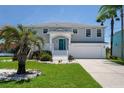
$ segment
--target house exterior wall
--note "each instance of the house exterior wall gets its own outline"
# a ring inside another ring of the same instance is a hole
[[[37,35],[42,37],[43,38],[45,43],[49,43],[49,34],[45,33],[43,33],[43,29],[45,28],[33,28],[33,31],[36,31]]]
[[[112,55],[117,57],[121,57],[121,32],[116,32],[113,37],[113,51]]]
[[[102,31],[101,30],[102,36],[101,37],[97,37],[97,28],[92,28],[88,27],[90,28],[86,27],[88,28],[78,28],[77,30],[77,34],[73,34],[72,37],[72,41],[81,41],[79,42],[83,41],[81,42],[85,41],[89,41],[91,42],[98,41],[102,41],[100,42],[104,41],[104,33],[103,29],[101,29]],[[86,29],[91,29],[91,37],[86,37]]]
[[[49,37],[50,37],[49,34],[44,34],[43,32],[43,28],[39,27],[41,28],[37,27],[35,27],[31,28],[31,29],[36,32],[37,35],[43,38],[44,42],[43,50],[50,50]]]
[[[113,37],[113,51],[112,55],[117,57],[121,57],[121,31],[119,31],[115,33]],[[124,13],[123,15],[123,23],[124,21]],[[123,7],[123,14],[124,12],[124,5]],[[124,23],[123,25],[123,31],[124,29]],[[123,49],[123,55],[124,53],[124,47]],[[124,36],[124,35],[123,34],[123,36]],[[123,38],[123,40],[124,40],[124,39]],[[124,59],[124,56],[123,57]]]

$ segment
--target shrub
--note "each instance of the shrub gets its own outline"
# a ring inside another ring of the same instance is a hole
[[[43,50],[41,54],[41,55],[45,53],[46,53],[52,56],[52,55],[51,51],[45,50]]]
[[[69,62],[75,59],[74,58],[72,55],[71,55],[69,55],[68,58]]]
[[[109,59],[110,59],[110,48],[108,46],[106,49],[106,58]]]
[[[14,56],[12,59],[13,61],[17,61],[17,57]]]
[[[118,57],[114,56],[110,56],[111,59],[118,59]]]
[[[62,60],[58,60],[58,63],[62,63]]]
[[[34,54],[28,58],[30,59],[35,59],[40,60],[40,51],[36,51],[32,53]]]
[[[43,61],[52,61],[52,55],[50,51],[43,51],[40,56],[40,60]]]

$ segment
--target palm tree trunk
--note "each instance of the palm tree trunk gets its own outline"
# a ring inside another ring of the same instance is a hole
[[[24,39],[20,42],[20,49],[19,49],[17,57],[18,61],[18,67],[17,74],[25,74],[26,72],[25,66],[28,52],[29,52],[29,49],[27,43],[28,40],[27,37],[28,39],[27,34],[26,32]]]
[[[17,74],[25,74],[26,73],[25,64],[27,57],[27,55],[20,55],[22,54],[18,55],[18,67]]]
[[[114,17],[112,17],[111,20],[111,49],[110,56],[112,56],[113,44],[113,38],[114,26]]]
[[[27,51],[25,50],[28,50],[24,47],[23,47],[21,48],[20,48],[17,54],[18,66],[17,74],[25,74],[26,72],[25,66],[27,57],[26,53],[27,55]],[[24,48],[25,48],[25,49],[24,50]]]
[[[124,24],[123,26],[123,7],[122,5],[121,12],[121,58],[123,58],[124,56],[123,51],[124,53],[123,49],[124,41],[123,43],[124,37],[123,38],[124,33],[123,30],[124,32],[123,28]]]

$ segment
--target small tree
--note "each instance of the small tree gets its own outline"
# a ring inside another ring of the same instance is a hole
[[[30,51],[32,46],[35,46],[33,47],[38,46],[39,48],[39,50],[41,50],[41,46],[44,44],[43,39],[44,38],[42,38],[35,34],[37,33],[28,28],[21,25],[16,26],[18,27],[8,26],[3,27],[2,31],[2,35],[1,35],[4,40],[5,38],[5,47],[8,48],[11,43],[12,42],[16,42],[17,46],[18,47],[16,52],[15,52],[17,57],[18,63],[18,67],[17,74],[25,74],[26,72],[25,66],[27,58],[27,56],[28,56],[30,52],[28,51]]]

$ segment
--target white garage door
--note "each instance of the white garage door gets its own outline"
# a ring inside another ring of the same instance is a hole
[[[70,51],[70,55],[74,56],[76,58],[105,58],[105,51],[104,44],[85,44],[87,43],[83,44],[77,43],[79,44],[71,44]]]

